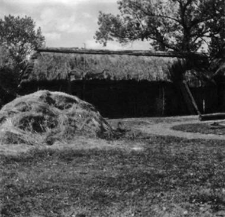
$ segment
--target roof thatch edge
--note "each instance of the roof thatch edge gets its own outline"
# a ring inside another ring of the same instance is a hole
[[[140,56],[149,56],[168,57],[175,57],[184,58],[191,57],[195,56],[199,58],[207,58],[207,56],[203,54],[198,53],[176,52],[171,52],[173,51],[167,52],[157,52],[146,50],[106,50],[88,49],[68,48],[59,47],[61,48],[50,47],[47,47],[45,48],[40,48],[36,50],[36,51],[40,53],[44,52],[59,53],[64,53],[87,54],[96,54],[101,55],[99,54],[106,55],[121,55]]]

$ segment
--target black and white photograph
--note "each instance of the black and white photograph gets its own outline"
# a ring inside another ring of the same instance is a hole
[[[225,0],[0,0],[0,217],[225,217]]]

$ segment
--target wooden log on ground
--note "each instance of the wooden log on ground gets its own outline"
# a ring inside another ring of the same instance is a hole
[[[202,121],[214,120],[218,120],[225,119],[225,113],[213,113],[209,114],[199,115],[199,120]]]

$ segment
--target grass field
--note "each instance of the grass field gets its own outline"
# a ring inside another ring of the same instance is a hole
[[[160,137],[134,132],[135,136],[129,131],[129,135],[123,136],[117,140],[104,141],[112,145],[108,147],[104,146],[96,148],[68,148],[63,150],[45,149],[33,149],[29,152],[18,155],[2,155],[0,168],[1,174],[0,195],[1,217],[7,217],[15,216],[19,217],[30,216],[36,217],[77,216],[95,217],[100,216],[126,217],[135,216],[159,216],[170,217],[191,216],[225,216],[225,149],[223,141],[190,140],[171,137]],[[118,142],[121,146],[113,145]]]

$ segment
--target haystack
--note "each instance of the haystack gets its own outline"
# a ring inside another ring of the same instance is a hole
[[[112,129],[100,114],[92,105],[73,96],[60,92],[52,92],[44,90],[35,93],[17,98],[3,107],[0,112],[0,142],[6,144],[11,144],[24,143],[33,145],[38,144],[46,144],[51,145],[58,140],[71,140],[76,138],[76,136],[95,137],[106,137],[112,135]]]

